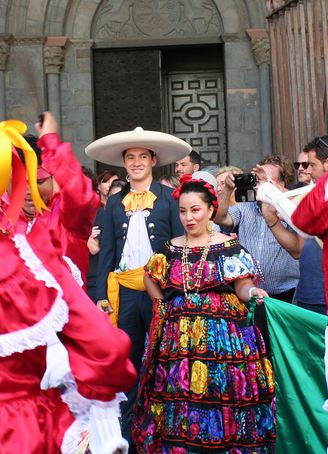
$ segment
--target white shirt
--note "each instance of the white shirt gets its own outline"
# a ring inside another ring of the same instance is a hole
[[[127,233],[127,237],[124,246],[121,259],[119,264],[119,268],[115,272],[120,272],[137,268],[145,265],[153,253],[147,230],[146,219],[149,215],[149,211],[137,209],[131,216]]]

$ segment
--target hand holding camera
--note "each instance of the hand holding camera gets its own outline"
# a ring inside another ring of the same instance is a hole
[[[247,173],[243,174],[238,174],[234,175],[234,181],[236,190],[235,191],[235,198],[236,202],[252,202],[256,200],[256,195],[254,189],[257,183],[257,179],[255,174],[251,173]]]

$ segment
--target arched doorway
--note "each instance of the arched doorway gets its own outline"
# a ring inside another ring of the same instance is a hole
[[[227,163],[226,146],[223,59],[222,45],[210,46],[178,46],[160,48],[106,49],[94,49],[94,96],[96,137],[141,126],[145,129],[164,131],[175,135],[189,142],[200,155],[204,166],[223,164]],[[165,173],[171,173],[175,170],[171,167],[165,169]],[[99,165],[100,170],[105,166]]]

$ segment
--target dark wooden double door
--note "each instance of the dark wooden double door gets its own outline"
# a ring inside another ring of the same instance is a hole
[[[139,125],[145,129],[169,132],[189,142],[195,151],[201,154],[203,165],[225,164],[227,160],[226,151],[226,139],[223,64],[222,50],[221,46],[202,46],[159,49],[94,49],[94,104],[96,136],[97,138],[116,132],[133,129]],[[173,173],[173,165],[165,169],[165,173]],[[163,169],[156,169],[156,175],[163,173]],[[99,164],[98,172],[103,169],[105,165]]]

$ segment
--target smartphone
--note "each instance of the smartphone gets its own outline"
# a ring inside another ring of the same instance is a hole
[[[237,202],[252,202],[256,200],[256,196],[254,188],[256,185],[256,176],[251,173],[247,173],[243,174],[238,174],[234,175],[236,188],[235,193],[235,198]]]

